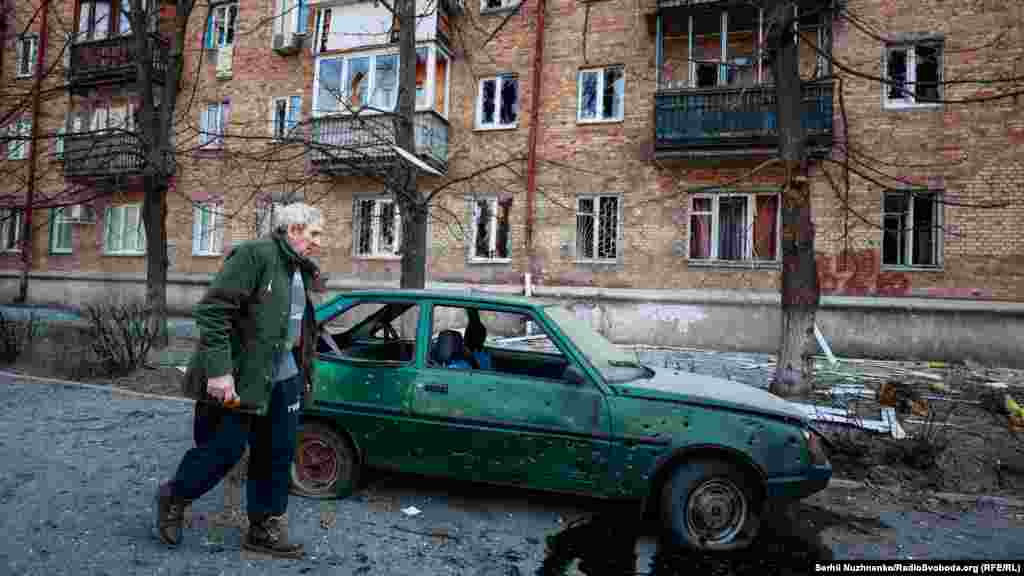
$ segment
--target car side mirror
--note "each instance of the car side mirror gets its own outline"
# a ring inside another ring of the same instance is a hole
[[[570,383],[579,386],[587,385],[587,380],[585,375],[577,366],[569,364],[563,374],[563,378]]]

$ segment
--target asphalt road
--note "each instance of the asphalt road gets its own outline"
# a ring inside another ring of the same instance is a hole
[[[288,518],[293,537],[306,543],[307,557],[302,560],[268,560],[240,550],[241,530],[216,524],[225,507],[223,484],[194,504],[184,544],[169,550],[151,537],[151,498],[158,479],[168,476],[191,443],[191,402],[130,396],[108,390],[22,381],[0,373],[0,532],[0,574],[337,574],[484,575],[652,573],[674,574],[704,566],[698,573],[807,574],[813,562],[841,558],[901,557],[936,558],[948,557],[1005,558],[1024,548],[1022,522],[1004,522],[1003,515],[979,510],[955,518],[895,516],[885,538],[823,543],[820,532],[842,519],[821,509],[804,507],[768,530],[772,535],[750,553],[725,557],[682,556],[659,543],[648,529],[638,538],[596,501],[402,476],[376,476],[357,496],[341,501],[322,502],[292,497]],[[414,505],[421,513],[410,517],[401,510]],[[934,528],[925,534],[918,523],[923,520]],[[587,570],[587,566],[602,566],[604,571]]]

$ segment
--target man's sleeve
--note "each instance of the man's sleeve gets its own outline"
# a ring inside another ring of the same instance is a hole
[[[231,251],[227,257],[222,268],[214,278],[204,296],[193,308],[194,317],[200,330],[200,348],[203,353],[207,378],[213,378],[232,373],[231,330],[240,310],[255,291],[261,274],[260,267],[252,250],[246,247],[240,247]]]

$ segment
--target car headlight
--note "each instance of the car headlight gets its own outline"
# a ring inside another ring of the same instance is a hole
[[[818,466],[826,465],[829,463],[828,458],[828,453],[825,445],[826,443],[823,437],[815,431],[804,428],[803,432],[810,457],[810,464]]]

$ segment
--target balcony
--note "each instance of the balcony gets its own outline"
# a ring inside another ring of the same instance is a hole
[[[126,132],[102,133],[69,134],[64,137],[64,151],[63,155],[64,171],[66,177],[96,177],[100,178],[139,173],[143,166],[141,144],[136,134]]]
[[[312,121],[312,140],[310,148],[310,159],[315,169],[324,174],[339,175],[365,174],[390,170],[397,155],[392,147],[395,142],[392,116],[363,115],[358,117],[352,116],[333,116],[317,118]],[[417,111],[414,117],[415,154],[427,164],[444,174],[448,169],[448,121],[435,111]]]
[[[658,157],[741,156],[773,155],[777,153],[777,133],[774,86],[762,85],[750,87],[693,89],[683,88],[658,90],[655,96],[655,152]],[[828,83],[809,83],[804,86],[802,120],[807,136],[808,151],[814,154],[824,154],[832,145],[833,116],[832,84]]]
[[[74,92],[80,92],[100,85],[130,83],[136,81],[137,71],[135,57],[135,37],[128,35],[71,44],[70,49],[70,66],[68,76],[69,87]],[[152,48],[153,64],[153,81],[162,85],[168,62],[168,46],[165,40],[151,34],[149,41]]]

